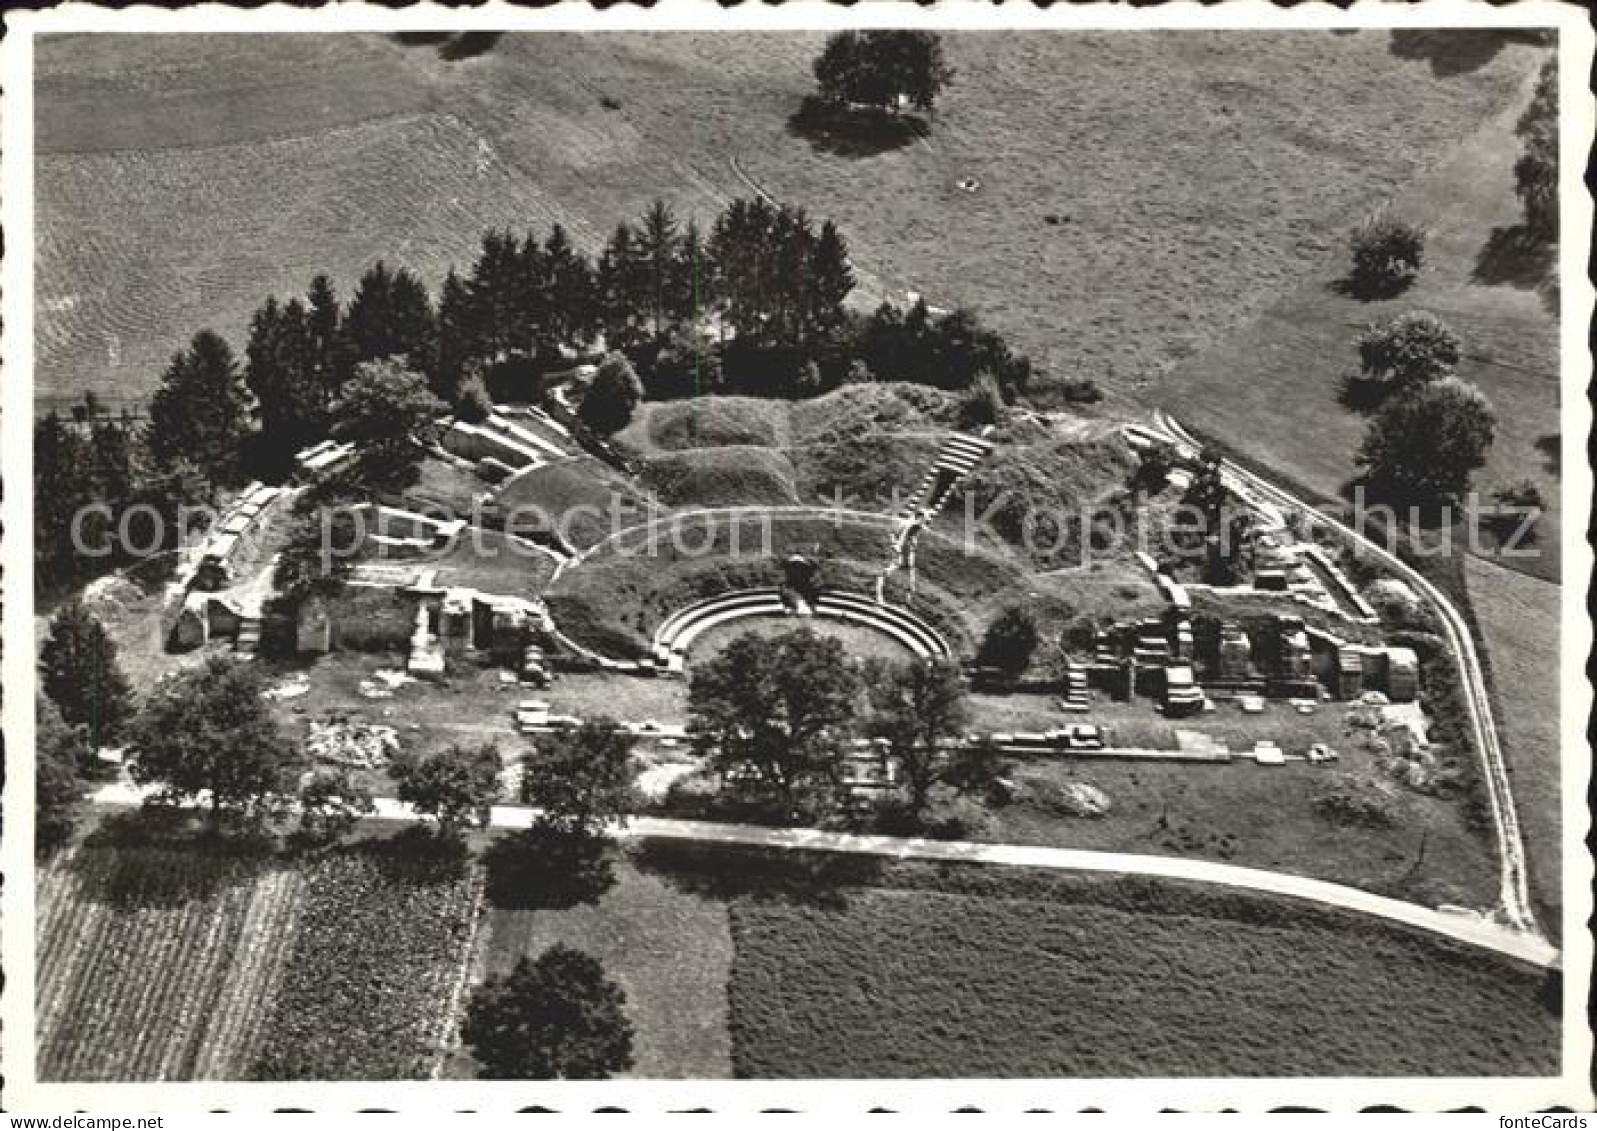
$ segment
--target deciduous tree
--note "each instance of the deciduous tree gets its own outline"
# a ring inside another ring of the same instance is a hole
[[[423,450],[417,445],[431,441],[439,418],[448,408],[433,396],[422,376],[393,357],[359,364],[353,378],[348,382],[334,411],[336,436],[357,446],[361,476],[369,485],[406,486],[412,481]]]
[[[1452,373],[1461,357],[1461,343],[1451,328],[1431,313],[1414,311],[1400,315],[1383,324],[1369,327],[1357,342],[1363,373],[1369,378],[1383,383],[1394,392]]]
[[[557,943],[535,959],[524,955],[508,976],[490,979],[473,992],[460,1033],[481,1066],[480,1076],[490,1079],[603,1079],[633,1064],[633,1028],[625,1013],[626,994],[610,980],[597,960],[583,952]]]
[[[303,755],[280,732],[263,693],[263,677],[255,664],[214,656],[203,665],[168,675],[152,690],[132,729],[129,768],[136,783],[160,787],[156,797],[162,803],[188,803],[205,798],[215,827],[220,828],[225,817],[259,818],[275,812],[293,794]]]
[[[540,810],[539,822],[563,834],[587,838],[602,834],[608,825],[624,818],[632,808],[631,768],[632,738],[612,720],[604,717],[588,720],[573,731],[538,738],[534,747],[522,760],[521,801]]]
[[[945,61],[940,37],[933,32],[910,30],[843,31],[830,36],[813,68],[822,96],[833,102],[857,104],[895,110],[902,100],[923,111],[931,111],[939,93],[953,77],[954,71]]]
[[[840,761],[854,732],[861,681],[838,640],[803,629],[777,636],[744,635],[731,642],[720,654],[695,666],[690,683],[689,704],[697,745],[723,773],[749,775],[756,790],[790,819],[802,804],[821,803],[823,791],[835,783]]]
[[[1401,501],[1424,504],[1451,501],[1466,492],[1472,473],[1483,466],[1494,437],[1495,415],[1489,402],[1477,388],[1453,376],[1428,383],[1388,402],[1372,422],[1356,458],[1365,470],[1371,487],[1381,495]]]
[[[905,785],[911,810],[916,816],[926,809],[932,787],[940,780],[948,764],[947,748],[961,740],[969,713],[960,666],[949,660],[916,660],[896,665],[878,665],[868,672],[866,681],[873,710],[867,727],[874,737],[885,739]]]
[[[1030,663],[1039,640],[1039,636],[1035,618],[1022,606],[1009,606],[989,626],[978,649],[977,662],[983,666],[995,668],[1007,678],[1018,678]]]
[[[491,808],[501,797],[500,773],[502,762],[497,746],[491,742],[475,748],[454,746],[430,755],[397,759],[394,769],[399,800],[411,804],[417,812],[434,820],[440,840],[456,840],[465,828],[487,826]]]
[[[579,416],[587,426],[602,435],[611,435],[623,428],[629,423],[644,392],[642,384],[630,362],[620,353],[612,353],[602,362],[585,393],[579,409]]]

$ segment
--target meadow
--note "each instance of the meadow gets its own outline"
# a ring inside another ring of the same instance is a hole
[[[1420,223],[1427,231],[1425,267],[1412,287],[1396,297],[1366,302],[1343,291],[1350,258],[1340,240],[1256,319],[1161,379],[1159,395],[1178,417],[1229,442],[1258,464],[1279,470],[1315,492],[1336,498],[1355,476],[1354,460],[1367,420],[1338,402],[1341,377],[1358,369],[1356,340],[1363,327],[1411,310],[1431,311],[1455,330],[1464,344],[1459,374],[1480,387],[1497,408],[1497,434],[1487,465],[1474,481],[1484,500],[1497,487],[1529,478],[1547,499],[1534,558],[1502,559],[1511,568],[1556,581],[1559,569],[1559,369],[1556,269],[1551,256],[1518,243],[1522,214],[1513,190],[1512,167],[1523,147],[1513,128],[1529,99],[1541,53],[1518,45],[1503,53],[1517,62],[1518,82],[1504,105],[1450,152],[1394,195],[1389,210]]]
[[[764,854],[654,843],[635,853],[635,862],[688,892],[725,899],[735,948],[729,987],[732,1062],[738,1076],[802,1077],[1107,1075],[1524,1074],[1552,1071],[1557,1057],[1557,1015],[1544,1004],[1542,975],[1420,936],[1293,903],[1183,885],[963,866]]]
[[[1465,565],[1468,589],[1491,660],[1490,685],[1529,861],[1532,891],[1543,928],[1558,937],[1562,907],[1562,805],[1559,682],[1553,675],[1560,649],[1560,592],[1554,585],[1471,557]]]
[[[1306,916],[1299,922],[1255,926],[1180,914],[1140,913],[1021,897],[872,889],[854,894],[839,911],[781,902],[739,902],[731,914],[738,955],[732,978],[734,1064],[739,1075],[761,1077],[1066,1077],[1327,1075],[1371,1076],[1509,1074],[1549,1071],[1556,1062],[1556,1021],[1535,1002],[1535,978],[1378,931],[1347,931]]]
[[[1469,67],[1450,66],[1450,44],[1405,44],[1384,33],[947,34],[956,80],[939,106],[930,139],[887,150],[808,135],[790,120],[812,83],[820,35],[506,35],[484,56],[448,63],[433,50],[371,35],[253,41],[248,54],[224,36],[106,40],[47,36],[38,46],[39,396],[49,400],[92,388],[113,402],[146,397],[171,353],[206,325],[237,342],[262,295],[299,293],[319,269],[346,291],[375,258],[404,262],[435,284],[449,265],[466,266],[483,228],[564,225],[588,249],[659,196],[684,216],[706,219],[728,199],[760,190],[838,222],[851,243],[862,307],[915,290],[940,306],[972,305],[1058,377],[1090,376],[1122,399],[1265,308],[1338,242],[1344,229],[1503,106],[1525,71],[1522,48],[1473,45]]]

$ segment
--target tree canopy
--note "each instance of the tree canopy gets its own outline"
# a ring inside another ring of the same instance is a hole
[[[62,605],[53,615],[39,656],[40,688],[55,705],[67,727],[83,727],[85,739],[94,747],[113,746],[123,735],[135,708],[131,688],[120,666],[116,645],[99,620],[77,599]]]
[[[249,397],[230,346],[216,333],[204,329],[195,335],[187,349],[175,354],[149,404],[148,442],[151,455],[159,466],[170,467],[181,461],[190,461],[214,483],[232,483],[238,476],[240,447],[252,429]]]
[[[563,944],[555,944],[535,959],[523,954],[509,975],[490,979],[473,991],[460,1032],[481,1066],[480,1076],[490,1079],[603,1079],[632,1066],[634,1030],[625,1013],[626,993],[608,977],[596,958]]]
[[[895,29],[838,32],[829,37],[823,50],[812,66],[822,96],[832,102],[864,105],[884,109],[896,109],[901,100],[922,111],[931,111],[938,95],[955,74],[945,60],[940,36],[929,31]]]
[[[572,835],[593,836],[602,833],[607,825],[625,818],[633,802],[630,762],[634,740],[610,718],[591,718],[572,731],[540,737],[522,761],[521,800],[541,810],[539,821],[549,827]]]
[[[1035,619],[1027,610],[1019,606],[1009,606],[988,627],[978,649],[977,664],[996,669],[1007,678],[1018,678],[1029,664],[1039,641],[1039,635]]]
[[[1480,390],[1456,377],[1446,377],[1421,386],[1388,402],[1373,420],[1357,456],[1357,463],[1365,469],[1369,485],[1381,496],[1404,502],[1433,503],[1455,500],[1467,490],[1472,473],[1483,466],[1495,434],[1495,413]]]
[[[834,783],[840,760],[853,736],[861,679],[838,640],[801,629],[776,636],[742,635],[713,658],[694,666],[689,689],[690,714],[699,746],[723,773],[746,776],[755,792],[790,816],[799,805],[823,802],[823,792]]]
[[[1461,343],[1452,329],[1434,315],[1419,310],[1399,315],[1384,324],[1369,327],[1357,342],[1363,372],[1369,378],[1383,382],[1395,392],[1452,373],[1461,358]]]
[[[405,486],[412,482],[423,451],[418,445],[430,439],[447,407],[432,394],[424,378],[394,357],[357,364],[353,378],[346,384],[335,409],[338,438],[358,445],[360,476],[370,485]]]
[[[42,854],[49,853],[69,839],[75,828],[84,790],[81,772],[91,753],[80,728],[68,727],[53,703],[41,696],[36,699],[36,765],[35,848]]]
[[[419,813],[435,821],[440,839],[455,840],[467,827],[484,827],[488,823],[491,807],[500,800],[502,760],[497,746],[491,742],[475,748],[453,746],[430,755],[404,757],[396,760],[394,768],[399,800],[410,804]]]
[[[293,793],[303,756],[281,733],[264,695],[263,677],[256,665],[217,655],[196,668],[170,674],[154,687],[133,727],[129,768],[136,783],[159,786],[158,800],[170,803],[190,803],[207,794],[214,824],[220,825],[225,816],[252,818],[268,815]]]
[[[874,667],[866,676],[872,711],[868,725],[871,736],[885,739],[908,792],[910,809],[918,815],[927,807],[932,787],[941,780],[948,761],[944,748],[961,741],[970,714],[959,664],[937,659]]]
[[[585,393],[579,409],[579,418],[590,428],[602,435],[609,436],[625,427],[630,421],[644,393],[643,386],[630,362],[620,353],[611,353],[600,365]]]

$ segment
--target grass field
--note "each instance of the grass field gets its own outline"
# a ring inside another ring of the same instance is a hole
[[[536,956],[553,943],[562,942],[593,954],[627,994],[627,1014],[635,1028],[634,1066],[627,1075],[643,1078],[725,1078],[731,1074],[731,1053],[727,1027],[726,981],[732,964],[732,939],[724,907],[711,898],[678,889],[660,877],[623,864],[616,869],[616,884],[595,904],[560,910],[492,910],[485,919],[483,948],[476,970],[477,978],[506,975],[522,955]],[[450,1076],[476,1075],[469,1051],[460,1052],[449,1065]]]
[[[237,341],[262,295],[296,293],[321,269],[347,293],[361,268],[379,256],[406,263],[435,283],[449,265],[466,266],[483,228],[561,222],[588,248],[658,195],[701,221],[752,185],[839,222],[850,241],[864,302],[914,289],[940,305],[972,304],[1058,376],[1092,376],[1117,391],[1135,388],[1273,302],[1359,214],[1425,167],[1505,101],[1524,70],[1523,48],[1474,43],[1463,67],[1451,43],[1403,44],[1384,31],[1320,33],[946,35],[957,79],[942,102],[929,143],[852,155],[794,133],[788,122],[811,85],[818,35],[505,36],[487,56],[449,64],[431,49],[363,35],[241,43],[224,37],[44,37],[39,46],[39,394],[50,398],[92,388],[112,400],[146,396],[172,352],[207,325]]]
[[[635,863],[694,895],[713,895],[727,906],[735,950],[728,992],[733,1065],[739,1076],[885,1076],[1302,1075],[1526,1074],[1552,1071],[1557,1055],[1557,1021],[1538,999],[1538,974],[1420,936],[1298,904],[1176,884],[998,869],[764,854],[655,842],[636,852]],[[617,905],[612,932],[628,923]]]
[[[1532,886],[1542,924],[1548,931],[1559,932],[1562,902],[1560,690],[1556,674],[1560,643],[1560,594],[1555,586],[1470,557],[1465,571],[1470,599],[1479,620],[1490,661],[1497,719],[1530,864]]]

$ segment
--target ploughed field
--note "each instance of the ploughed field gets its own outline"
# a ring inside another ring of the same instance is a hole
[[[52,1080],[424,1078],[473,1074],[470,1054],[453,1046],[463,985],[507,969],[558,941],[595,953],[627,993],[640,1076],[991,1076],[1171,1074],[1523,1075],[1555,1070],[1559,1024],[1542,973],[1434,938],[1303,905],[1169,883],[646,842],[616,857],[614,885],[579,900],[520,891],[512,907],[483,902],[480,870],[433,867],[379,846],[272,863],[199,849],[86,846],[40,871],[38,1021],[41,1077]]]
[[[295,294],[321,269],[347,293],[362,267],[380,257],[410,265],[436,286],[448,265],[467,266],[483,228],[563,225],[589,250],[658,195],[700,220],[756,188],[838,222],[850,242],[864,304],[917,290],[939,306],[972,305],[1058,377],[1091,377],[1119,392],[1133,391],[1267,306],[1338,242],[1348,224],[1437,159],[1507,99],[1524,72],[1523,47],[1367,32],[945,34],[956,74],[927,139],[823,135],[794,124],[821,35],[505,35],[483,56],[447,63],[434,48],[378,36],[274,37],[43,37],[38,46],[38,394],[69,399],[90,387],[112,402],[148,396],[170,354],[206,325],[238,342],[264,293]]]
[[[169,847],[90,843],[38,871],[38,1073],[50,1081],[193,1079],[370,1079],[426,1077],[453,1030],[453,1004],[472,937],[479,887],[474,872],[434,866],[376,846],[293,861],[229,853],[212,845]]]

